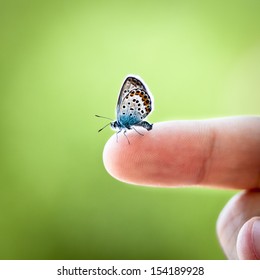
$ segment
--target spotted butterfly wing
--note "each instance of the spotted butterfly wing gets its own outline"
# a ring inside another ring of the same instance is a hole
[[[117,120],[118,124],[124,128],[130,129],[132,125],[138,126],[142,126],[148,130],[152,130],[152,125],[145,121],[144,120],[149,113],[151,112],[152,108],[152,99],[148,89],[144,84],[139,77],[133,76],[131,75],[126,78],[121,88],[118,100],[117,107]]]
[[[138,88],[142,88],[142,89],[146,90],[146,88],[143,82],[141,82],[140,78],[136,78],[138,77],[136,76],[131,75],[126,77],[120,90],[120,91],[117,104],[117,109],[119,109],[119,107],[122,101],[128,95],[131,90]]]

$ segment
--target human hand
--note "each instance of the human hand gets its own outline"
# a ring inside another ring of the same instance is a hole
[[[103,156],[105,167],[110,174],[119,180],[133,184],[163,187],[174,187],[192,185],[212,186],[210,187],[239,189],[245,190],[231,199],[221,213],[217,223],[217,231],[220,242],[225,253],[229,259],[260,259],[260,117],[235,117],[200,121],[173,121],[154,124],[153,130],[146,132],[144,137],[140,136],[134,131],[129,131],[127,135],[131,144],[121,136],[117,143],[115,135],[106,143]]]

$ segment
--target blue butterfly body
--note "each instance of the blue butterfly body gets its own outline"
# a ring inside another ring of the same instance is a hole
[[[113,129],[117,130],[117,134],[122,131],[127,138],[129,145],[130,143],[126,135],[126,131],[133,128],[135,131],[141,135],[143,135],[135,129],[135,126],[143,127],[148,131],[152,129],[153,125],[144,120],[148,114],[152,111],[152,96],[150,93],[148,87],[144,83],[138,76],[130,75],[126,77],[120,90],[116,110],[116,114],[117,118],[116,121],[111,122],[99,130],[99,132],[103,130],[106,126],[110,125]],[[96,115],[97,117],[106,118],[98,115]]]
[[[140,126],[148,130],[148,131],[152,129],[152,124],[151,124],[144,120],[149,113],[151,112],[152,108],[152,97],[147,87],[142,80],[138,76],[130,75],[126,77],[121,88],[118,99],[116,110],[117,116],[117,120],[111,123],[111,127],[120,131],[124,130],[131,129],[135,126]]]

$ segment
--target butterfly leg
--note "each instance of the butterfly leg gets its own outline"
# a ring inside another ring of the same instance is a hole
[[[124,130],[124,136],[125,136],[127,140],[129,145],[130,145],[130,142],[126,134],[127,130]]]
[[[118,144],[118,135],[122,130],[121,128],[118,132],[117,130],[116,136],[116,140]]]
[[[137,130],[136,129],[134,126],[132,127],[139,135],[143,136],[145,135],[141,133]]]

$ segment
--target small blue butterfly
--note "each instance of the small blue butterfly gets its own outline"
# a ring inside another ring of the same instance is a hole
[[[148,131],[152,129],[153,125],[144,120],[147,116],[152,110],[152,97],[147,86],[145,84],[140,77],[133,75],[128,75],[125,79],[121,88],[120,91],[117,104],[116,111],[117,118],[116,121],[111,122],[102,128],[97,132],[99,132],[103,129],[110,124],[113,129],[117,130],[117,134],[123,131],[129,143],[129,141],[126,135],[127,130],[133,129],[142,136],[142,134],[136,130],[134,126],[140,126],[148,130]],[[106,118],[98,115],[95,116],[99,117]]]

